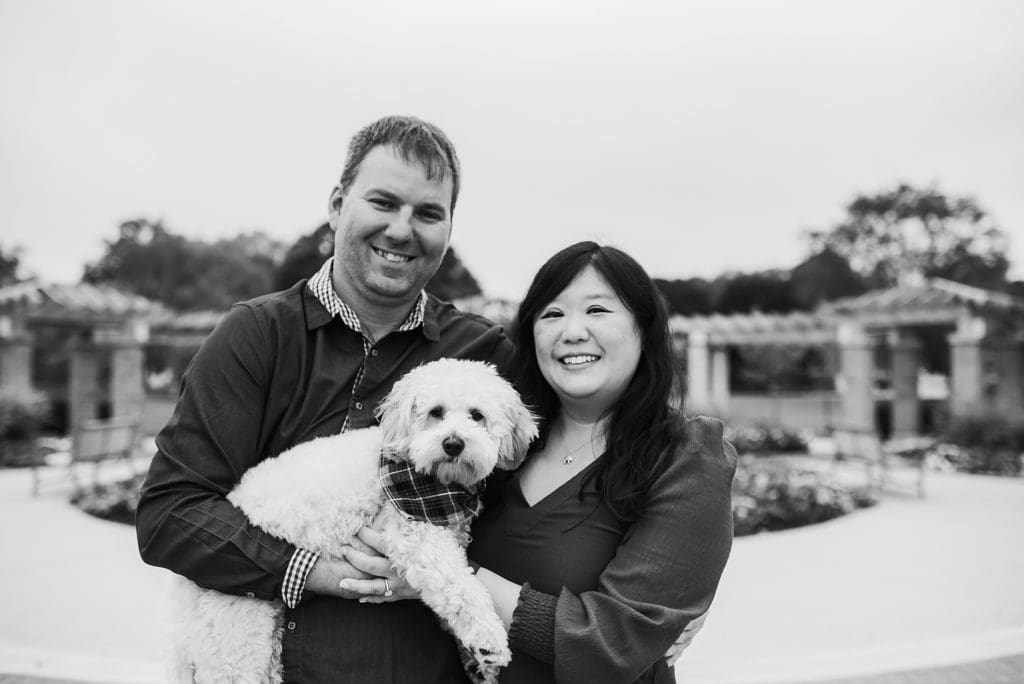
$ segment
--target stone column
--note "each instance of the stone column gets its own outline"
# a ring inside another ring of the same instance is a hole
[[[109,355],[110,365],[109,387],[105,388],[110,404],[112,417],[119,418],[140,415],[145,397],[144,380],[144,356],[143,343],[149,339],[148,325],[143,321],[131,317],[115,327],[95,330],[96,338],[104,353]]]
[[[920,412],[920,403],[917,392],[920,349],[920,341],[914,337],[894,332],[889,338],[892,354],[892,365],[891,372],[893,395],[893,436],[898,438],[918,435]]]
[[[75,343],[71,350],[68,401],[69,432],[73,434],[77,426],[88,420],[96,418],[99,401],[101,397],[101,389],[99,381],[99,351],[92,341],[83,339]]]
[[[111,347],[111,378],[110,397],[113,417],[123,417],[141,414],[145,394],[143,380],[143,348],[140,343],[132,341],[123,341]]]
[[[1024,421],[1024,344],[1019,340],[1008,337],[988,341],[983,348],[982,359],[983,365],[982,390],[995,413],[1016,422]]]
[[[950,412],[953,417],[975,415],[987,412],[986,401],[986,382],[984,344],[987,328],[985,320],[971,316],[966,316],[958,322],[957,330],[948,337],[951,356],[951,373]]]
[[[728,347],[722,346],[716,346],[711,349],[710,380],[710,397],[711,403],[720,413],[727,414],[730,396],[729,353]]]
[[[710,404],[710,356],[707,333],[692,332],[688,335],[687,346],[687,400],[685,405],[688,411],[708,408]]]
[[[874,432],[874,404],[873,387],[874,367],[873,340],[859,324],[849,321],[838,324],[837,339],[839,355],[839,376],[837,380],[837,390],[839,394],[839,415],[836,427],[859,432]]]
[[[32,364],[32,339],[26,332],[8,337],[0,338],[0,386],[3,390],[17,394],[26,394],[32,391],[33,387],[31,374]]]

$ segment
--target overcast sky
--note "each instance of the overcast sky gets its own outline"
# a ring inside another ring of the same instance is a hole
[[[322,222],[349,136],[367,121],[389,113],[413,113],[438,124],[453,138],[463,163],[464,185],[455,217],[453,245],[489,294],[518,298],[543,258],[574,240],[595,238],[629,250],[657,277],[679,278],[794,265],[807,254],[801,230],[832,225],[856,193],[881,191],[903,181],[975,197],[1012,237],[1014,277],[1024,277],[1024,3],[979,1],[635,2],[264,2],[0,1],[0,246],[21,246],[26,269],[49,280],[75,282],[125,218],[159,218],[173,231],[207,240],[257,229],[290,243]]]

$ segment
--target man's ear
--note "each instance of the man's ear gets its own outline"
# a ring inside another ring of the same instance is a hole
[[[332,230],[336,230],[336,220],[342,206],[344,197],[344,193],[340,186],[335,186],[330,195],[328,207],[329,224]]]

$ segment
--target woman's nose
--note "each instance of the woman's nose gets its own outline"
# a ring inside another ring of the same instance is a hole
[[[565,316],[562,336],[565,341],[581,341],[589,338],[589,330],[587,326],[587,321],[585,316],[570,314]]]

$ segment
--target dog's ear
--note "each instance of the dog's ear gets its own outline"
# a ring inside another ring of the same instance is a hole
[[[415,393],[412,391],[413,385],[406,377],[393,384],[392,389],[377,408],[376,413],[382,432],[382,446],[385,454],[397,455],[404,458],[409,448],[409,443],[415,419],[416,409]]]
[[[521,464],[526,456],[530,445],[537,436],[538,432],[535,418],[529,410],[522,402],[516,392],[511,390],[512,396],[509,401],[504,402],[505,422],[508,428],[499,440],[499,455],[496,467],[505,470],[513,470]]]

